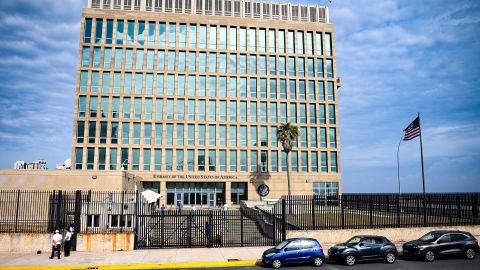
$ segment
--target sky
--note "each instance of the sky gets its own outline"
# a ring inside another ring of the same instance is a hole
[[[343,192],[397,192],[397,148],[405,127],[420,113],[422,130],[427,192],[480,192],[480,45],[480,1],[452,0],[342,0],[324,1],[292,0],[293,3],[325,4],[329,6],[331,22],[334,26],[337,76],[341,77],[342,85],[338,93],[342,183]],[[38,159],[47,159],[50,168],[70,157],[71,152],[75,83],[78,60],[81,10],[86,4],[86,0],[1,0],[0,5],[0,134],[0,169],[11,169],[17,160],[32,161]],[[419,138],[400,144],[400,178],[403,192],[422,192],[422,183]]]

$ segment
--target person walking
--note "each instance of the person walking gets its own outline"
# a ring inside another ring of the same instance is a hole
[[[70,228],[66,228],[66,233],[64,241],[64,257],[66,257],[70,256],[71,243],[72,235],[71,230]]]
[[[62,236],[59,232],[59,230],[55,230],[55,232],[53,236],[52,237],[52,252],[50,258],[51,259],[55,258],[54,257],[55,252],[57,252],[57,256],[59,260],[60,258],[60,251],[62,240]]]

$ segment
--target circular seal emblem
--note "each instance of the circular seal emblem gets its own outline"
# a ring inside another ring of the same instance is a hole
[[[264,197],[268,195],[270,190],[268,186],[264,184],[261,184],[257,189],[257,193],[262,197]]]

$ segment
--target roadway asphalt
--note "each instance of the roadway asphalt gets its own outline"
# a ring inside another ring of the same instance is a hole
[[[380,261],[378,262],[373,261],[367,262],[358,262],[355,266],[351,267],[332,263],[328,263],[319,268],[307,265],[284,266],[280,269],[299,270],[311,269],[326,270],[352,269],[357,270],[395,270],[399,269],[418,270],[454,270],[458,269],[465,270],[480,270],[480,255],[475,260],[471,261],[461,258],[438,259],[432,263],[416,260],[412,260],[398,259],[393,265],[386,264]],[[208,268],[214,270],[260,270],[273,269],[260,266],[254,266],[250,267],[237,267],[215,268]],[[185,270],[197,270],[200,268],[182,268]]]

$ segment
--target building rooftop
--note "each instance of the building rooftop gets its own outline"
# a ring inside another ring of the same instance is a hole
[[[282,3],[267,1],[231,0],[88,0],[88,8],[104,9],[155,12],[204,15],[211,16],[227,16],[245,18],[281,20],[320,23],[329,23],[328,7],[316,5],[309,5],[286,3]]]

